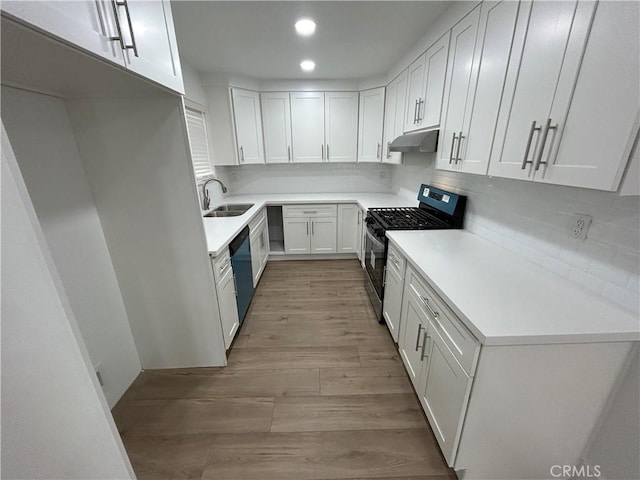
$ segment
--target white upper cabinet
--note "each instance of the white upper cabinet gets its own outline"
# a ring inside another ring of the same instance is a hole
[[[323,92],[292,92],[291,97],[292,148],[293,152],[293,161],[298,163],[311,162],[324,162],[325,154],[324,130],[325,126],[325,104]]]
[[[234,88],[232,88],[232,95],[233,107],[239,164],[251,164],[264,163],[264,158],[259,94],[256,92]]]
[[[274,93],[260,93],[261,100],[265,155],[265,159],[266,163],[287,163],[292,161],[292,153],[291,114],[290,100],[288,92],[278,92]]]
[[[115,1],[118,19],[125,46],[125,65],[131,70],[158,83],[184,94],[184,87],[170,2],[166,0],[158,1],[126,0],[121,2]]]
[[[123,0],[103,1],[94,1],[84,1],[2,2],[2,10],[20,21],[30,24],[60,39],[100,57],[109,60],[159,84],[184,95],[184,88],[170,3],[168,0],[156,1]]]
[[[404,116],[404,131],[407,132],[421,129],[438,127],[440,118],[446,73],[448,48],[449,48],[450,32],[448,32],[437,41],[420,57],[408,67],[407,101]]]
[[[399,136],[403,134],[404,122],[404,117],[407,89],[407,70],[405,70],[387,86],[386,91],[384,118],[384,133],[383,142],[384,152],[382,156],[382,163],[399,164],[401,163],[402,156],[401,152],[391,152],[389,148],[392,141]]]
[[[14,1],[8,0],[2,2],[1,7],[3,12],[20,21],[31,25],[75,46],[123,66],[124,62],[124,52],[118,41],[110,39],[118,35],[117,27],[111,2],[90,0],[76,1]]]
[[[625,167],[635,133],[639,104],[638,100],[640,67],[638,38],[639,18],[637,2],[579,2],[535,2],[521,6],[490,163],[489,175],[606,190],[616,190]]]
[[[383,153],[383,131],[385,99],[385,87],[378,88],[360,92],[359,124],[358,133],[358,162],[381,162]]]
[[[358,122],[358,92],[327,92],[324,94],[325,104],[325,137],[324,160],[331,162],[355,162],[357,157],[358,144],[357,143],[358,138],[357,134]]]
[[[495,128],[519,7],[518,2],[502,1],[486,1],[468,15],[452,29],[452,38],[449,54],[447,80],[443,105],[443,118],[437,164],[437,168],[486,175]]]

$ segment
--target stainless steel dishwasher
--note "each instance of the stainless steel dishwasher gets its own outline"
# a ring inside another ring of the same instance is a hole
[[[232,266],[236,281],[236,300],[240,325],[245,317],[254,293],[249,232],[249,228],[245,227],[232,241],[229,246]]]

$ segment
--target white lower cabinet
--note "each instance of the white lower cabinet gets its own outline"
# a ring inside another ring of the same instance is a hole
[[[223,334],[225,349],[228,350],[232,342],[239,327],[239,317],[237,308],[235,278],[229,254],[229,252],[226,252],[220,256],[212,259],[212,264],[214,271],[214,275],[216,282],[216,291],[220,318]]]
[[[362,212],[359,206],[355,204],[340,204],[338,208],[337,239],[337,253],[356,253],[360,256],[361,242]]]
[[[397,343],[398,341],[400,318],[402,302],[403,282],[403,278],[394,270],[387,267],[385,281],[384,292],[383,309],[382,314],[392,336],[393,340]]]
[[[455,459],[480,347],[479,343],[459,320],[453,317],[450,311],[412,267],[407,267],[400,320],[399,350],[403,362],[448,465],[453,467]],[[391,311],[398,308],[394,302],[396,271],[388,263],[384,310],[385,320]]]
[[[268,232],[265,209],[249,224],[252,268],[253,282],[255,288],[265,268],[268,258],[269,250]]]
[[[439,333],[434,323],[430,321],[427,327],[424,348],[424,361],[417,388],[419,399],[446,460],[449,466],[453,466],[457,446],[471,387],[472,380],[459,363]]]
[[[337,253],[337,205],[287,205],[283,207],[283,226],[285,253],[290,254],[324,254]]]

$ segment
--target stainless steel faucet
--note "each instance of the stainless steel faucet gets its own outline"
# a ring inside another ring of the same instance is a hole
[[[210,178],[204,182],[202,186],[203,200],[203,210],[208,210],[210,206],[210,197],[208,193],[207,186],[210,182],[214,181],[219,183],[221,187],[223,193],[227,193],[228,189],[223,183],[222,181],[216,178]]]

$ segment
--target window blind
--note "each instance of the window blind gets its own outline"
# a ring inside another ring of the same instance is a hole
[[[193,165],[195,174],[197,179],[213,174],[210,157],[204,113],[190,108],[186,108],[186,118],[189,141],[191,152]]]

